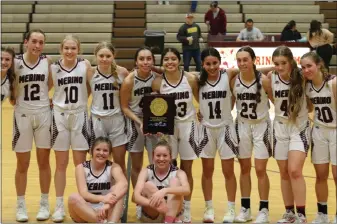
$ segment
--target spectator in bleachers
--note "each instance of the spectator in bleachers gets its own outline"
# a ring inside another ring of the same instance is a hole
[[[308,32],[307,33],[307,38],[311,46],[323,60],[325,64],[325,67],[329,70],[330,61],[332,57],[333,51],[333,49],[331,45],[333,43],[334,35],[334,34],[330,32],[330,31],[324,28],[322,28],[322,23],[316,20],[312,20],[310,24],[310,28]]]
[[[297,31],[296,26],[296,22],[293,20],[292,20],[288,22],[288,23],[284,28],[281,34],[280,40],[283,41],[296,41],[302,38],[301,34]]]
[[[158,1],[158,4],[161,5],[164,3],[166,4],[164,5],[170,5],[169,2],[170,1]]]
[[[219,7],[218,6],[218,2],[216,1],[212,1],[210,5],[210,9],[205,13],[204,22],[207,24],[208,28],[208,41],[223,41],[225,37],[226,33],[227,20],[226,15],[224,10]]]
[[[199,1],[191,1],[191,6],[190,11],[191,13],[195,13],[196,11],[197,6],[198,2]]]
[[[264,39],[264,37],[260,30],[258,28],[254,27],[254,23],[252,19],[247,19],[245,23],[245,29],[241,30],[240,33],[237,38],[236,41],[240,42],[241,41],[263,41]]]
[[[177,40],[182,43],[183,57],[184,69],[185,71],[189,71],[189,67],[191,59],[193,58],[195,62],[196,66],[196,71],[200,71],[201,64],[200,51],[200,47],[199,43],[204,41],[203,40],[201,34],[201,30],[198,24],[194,23],[194,18],[193,14],[189,13],[190,14],[186,14],[186,23],[181,26],[178,32],[177,36]]]

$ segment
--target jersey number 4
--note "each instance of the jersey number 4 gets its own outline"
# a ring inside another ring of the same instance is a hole
[[[220,119],[221,119],[221,112],[220,105],[220,101],[216,101],[215,104],[215,106],[213,106],[212,102],[210,102],[208,103],[209,109],[209,119],[215,119],[213,118]],[[214,112],[215,114],[217,116],[214,116]]]

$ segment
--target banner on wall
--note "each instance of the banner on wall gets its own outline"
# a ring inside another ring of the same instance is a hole
[[[232,68],[237,67],[236,56],[237,51],[242,47],[217,47],[216,49],[220,52],[221,58],[221,68]],[[272,55],[274,51],[277,47],[252,47],[254,51],[256,56],[256,59],[255,63],[257,67],[263,67],[272,66],[273,64],[272,59]],[[298,64],[300,63],[300,59],[302,55],[310,51],[310,48],[302,47],[290,47],[291,50],[293,54],[294,58]]]

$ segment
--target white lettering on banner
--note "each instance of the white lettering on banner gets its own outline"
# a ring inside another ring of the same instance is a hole
[[[217,47],[215,48],[219,51],[221,58],[221,68],[232,68],[237,67],[236,55],[237,51],[242,47],[228,47],[220,48],[222,47]],[[277,47],[252,47],[255,53],[256,57],[255,63],[257,67],[264,67],[273,65],[272,59],[272,55],[274,51]],[[310,51],[310,49],[305,47],[289,47],[293,54],[294,58],[299,65],[300,61],[301,56]]]

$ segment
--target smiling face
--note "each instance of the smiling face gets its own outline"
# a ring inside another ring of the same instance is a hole
[[[104,142],[99,142],[101,143],[96,144],[93,149],[92,152],[92,160],[99,164],[103,164],[104,163],[108,160],[111,153],[110,149],[109,144],[108,144]]]
[[[163,58],[163,66],[166,71],[170,72],[174,72],[178,70],[179,64],[180,62],[176,54],[170,51],[166,53]]]
[[[210,56],[205,57],[204,61],[203,62],[203,67],[208,74],[208,77],[218,77],[219,75],[220,66],[220,62],[218,58],[210,55]]]
[[[155,164],[156,168],[163,169],[165,169],[169,167],[172,158],[170,152],[170,151],[167,146],[164,146],[160,145],[156,147],[153,152],[153,164]]]
[[[104,69],[108,69],[111,65],[114,60],[114,56],[112,51],[107,48],[103,48],[99,50],[96,55],[96,60],[99,66],[103,68]]]
[[[236,57],[237,61],[237,65],[240,71],[245,73],[251,71],[253,71],[254,63],[254,61],[249,53],[250,52],[245,51],[241,51],[237,53]]]
[[[10,69],[13,63],[13,59],[12,55],[9,52],[3,51],[1,53],[1,72],[3,73],[7,73],[8,69]]]
[[[38,57],[42,52],[44,48],[45,42],[45,38],[44,34],[37,32],[33,32],[29,35],[28,39],[25,39],[24,44],[26,48],[28,53],[34,56]]]
[[[291,76],[290,75],[291,69],[291,65],[287,57],[283,56],[276,56],[274,57],[273,58],[273,64],[274,62],[276,72],[277,72],[283,77]]]
[[[77,58],[79,51],[79,44],[75,40],[69,39],[65,39],[61,45],[61,53],[63,57],[64,60],[69,61],[75,61]]]
[[[150,50],[144,49],[139,51],[137,56],[136,59],[136,64],[139,70],[144,73],[148,73],[150,72],[152,67],[154,63],[154,60],[153,55]]]
[[[308,57],[304,57],[303,59],[302,57],[300,64],[301,62],[302,73],[305,78],[309,80],[313,80],[319,74],[321,66],[319,65],[321,64],[316,64],[312,58]]]

